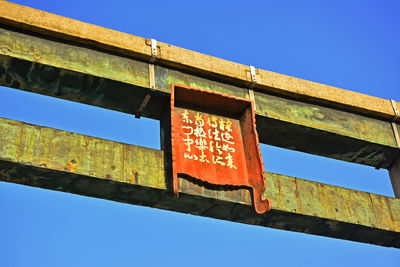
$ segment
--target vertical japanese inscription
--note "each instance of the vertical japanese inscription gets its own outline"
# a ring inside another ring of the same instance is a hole
[[[175,107],[174,112],[175,129],[174,136],[175,165],[178,172],[204,181],[211,184],[228,185],[235,185],[240,186],[248,183],[247,169],[240,124],[239,120],[218,115],[177,107]]]
[[[189,111],[185,109],[181,114],[182,124],[181,126],[184,136],[181,141],[183,142],[186,149],[183,155],[185,159],[197,161],[204,163],[224,166],[231,169],[237,169],[235,162],[235,141],[238,137],[233,135],[231,119],[199,112]]]
[[[179,187],[178,178],[192,178],[204,182],[203,186],[219,185],[223,186],[246,187],[253,191],[253,202],[257,213],[263,213],[269,210],[271,206],[269,200],[263,198],[263,193],[266,185],[264,171],[259,149],[257,133],[255,126],[254,103],[246,99],[242,99],[204,90],[174,85],[171,94],[171,137],[172,151],[173,183],[174,193],[178,196]]]

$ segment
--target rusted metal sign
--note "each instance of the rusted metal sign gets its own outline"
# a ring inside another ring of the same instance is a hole
[[[240,187],[246,187],[251,190],[256,213],[264,213],[270,209],[270,201],[262,198],[266,186],[264,169],[259,148],[258,138],[255,126],[254,102],[244,99],[199,89],[191,88],[173,84],[171,95],[171,133],[174,193],[178,196],[178,176],[188,176],[202,181],[210,185],[216,185]]]

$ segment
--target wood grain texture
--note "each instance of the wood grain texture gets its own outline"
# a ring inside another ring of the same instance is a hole
[[[152,96],[142,116],[159,119],[163,109],[168,104],[172,84],[178,84],[244,98],[248,98],[248,89],[198,76],[163,66],[155,66],[155,92],[149,88],[149,72],[148,63],[73,45],[61,43],[0,28],[0,85],[6,86],[110,109],[133,114],[137,113],[143,100],[149,92]],[[257,127],[259,134],[260,142],[337,159],[383,168],[388,168],[400,155],[400,151],[397,147],[390,122],[383,120],[313,103],[303,102],[298,99],[269,94],[258,90],[255,95]]]
[[[37,34],[48,36],[87,45],[95,49],[100,49],[144,60],[149,60],[151,53],[150,42],[143,38],[82,22],[35,9],[4,1],[0,1],[0,23]],[[394,113],[390,101],[383,99],[297,78],[259,69],[256,69],[258,82],[255,87],[257,89],[321,103],[387,119],[393,119]],[[243,65],[160,42],[158,42],[159,55],[159,63],[167,66],[193,72],[240,86],[248,86],[251,82],[249,70],[249,66]]]
[[[400,199],[396,199],[319,183],[266,172],[267,188],[263,195],[270,198],[272,203],[271,212],[264,214],[257,214],[252,206],[250,194],[246,189],[234,190],[208,187],[180,178],[180,197],[176,199],[167,185],[163,151],[145,148],[101,139],[0,118],[0,180],[55,190],[164,209],[238,222],[337,238],[400,248]]]

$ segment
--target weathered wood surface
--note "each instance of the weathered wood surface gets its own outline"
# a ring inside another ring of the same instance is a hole
[[[167,190],[169,181],[165,176],[163,151],[145,148],[101,139],[0,118],[0,180],[5,181],[118,201],[227,220],[319,235],[400,248],[400,200],[364,192],[356,191],[267,172],[267,189],[265,193],[272,201],[272,211],[261,215],[254,212],[249,192],[245,189],[235,190],[221,190],[221,188],[206,188],[186,180],[180,179],[180,197],[175,199],[171,190]]]
[[[0,29],[0,85],[75,101],[133,114],[137,112],[144,97],[149,91],[149,72],[147,63],[86,48],[62,43],[4,29]],[[257,127],[260,138],[260,142],[347,161],[388,169],[400,155],[390,122],[341,110],[257,91],[255,95],[257,109]],[[162,109],[168,105],[170,90],[173,83],[219,92],[240,97],[248,97],[248,89],[208,79],[162,66],[155,66],[155,80],[156,90],[142,116],[159,119]]]
[[[0,23],[21,30],[32,32],[36,34],[89,46],[94,49],[98,49],[144,60],[149,59],[151,54],[150,41],[143,38],[93,25],[53,14],[27,7],[4,1],[0,1]],[[383,99],[312,82],[260,69],[256,69],[258,80],[256,88],[266,92],[270,92],[326,104],[391,120],[394,114],[390,101]],[[250,82],[249,66],[243,65],[192,51],[167,44],[158,41],[159,63],[171,67],[225,81],[241,86],[247,86]]]

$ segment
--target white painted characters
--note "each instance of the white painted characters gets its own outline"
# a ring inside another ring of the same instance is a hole
[[[232,169],[238,169],[234,164],[234,158],[236,150],[234,147],[236,137],[232,133],[232,121],[229,119],[192,111],[185,110],[181,113],[183,125],[181,127],[185,137],[182,140],[186,148],[183,158],[198,161],[204,163],[209,163],[217,165],[225,166]]]

